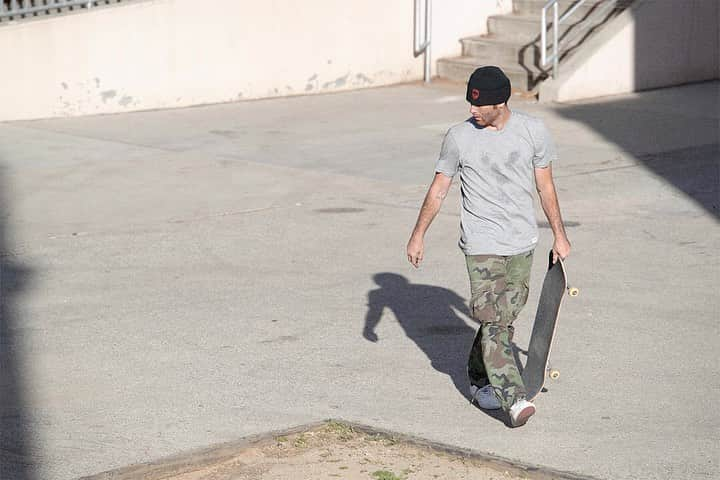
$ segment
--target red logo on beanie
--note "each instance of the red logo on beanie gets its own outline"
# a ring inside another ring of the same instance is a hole
[[[479,98],[480,94],[479,90],[477,89],[472,89],[471,93],[471,97],[473,100],[477,100]]]

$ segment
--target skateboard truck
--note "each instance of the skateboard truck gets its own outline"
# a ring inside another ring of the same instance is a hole
[[[560,377],[560,370],[555,369],[548,365],[546,371],[549,378],[556,380]],[[574,297],[578,296],[580,292],[577,287],[567,287],[567,291],[569,296]]]

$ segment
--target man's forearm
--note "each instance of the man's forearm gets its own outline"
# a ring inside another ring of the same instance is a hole
[[[539,192],[542,207],[555,237],[556,238],[567,238],[562,219],[558,200],[556,192],[554,188],[549,188],[544,191]]]
[[[425,198],[422,206],[414,229],[412,235],[423,238],[430,225],[438,213],[447,194],[447,192],[440,189],[430,189]]]
[[[419,213],[417,221],[407,246],[407,253],[409,262],[415,267],[418,268],[423,259],[424,251],[424,235],[441,208],[442,203],[448,192],[453,178],[437,171],[435,175]]]

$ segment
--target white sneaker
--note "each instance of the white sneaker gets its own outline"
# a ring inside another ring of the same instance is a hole
[[[471,384],[470,391],[472,398],[471,402],[473,401],[477,402],[478,406],[483,409],[492,410],[501,408],[501,404],[496,395],[492,385],[487,385],[481,388]]]
[[[512,427],[518,427],[524,425],[533,414],[535,414],[536,409],[533,403],[523,398],[515,402],[509,410],[509,414]]]

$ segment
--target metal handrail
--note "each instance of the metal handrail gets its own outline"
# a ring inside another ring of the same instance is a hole
[[[585,3],[585,0],[579,0],[567,11],[561,16],[559,16],[559,9],[558,0],[549,0],[542,10],[541,19],[541,63],[544,68],[551,60],[553,64],[552,78],[556,78],[558,73],[559,61],[559,24],[575,12],[581,5]],[[551,6],[553,9],[553,54],[548,60],[547,55],[547,11]]]
[[[0,19],[8,17],[19,17],[40,12],[69,7],[78,6],[84,6],[88,9],[92,7],[96,0],[10,0],[8,7],[5,2],[0,0]]]
[[[431,34],[432,0],[414,0],[414,56],[416,57],[424,53],[424,79],[425,83],[430,83],[431,79]],[[421,24],[424,24],[424,31],[421,40]],[[424,2],[424,8],[420,8],[421,2]],[[424,23],[421,17],[424,12]]]
[[[577,0],[561,17],[559,14],[559,0],[550,0],[543,6],[541,17],[541,42],[540,46],[541,56],[540,62],[542,67],[546,67],[552,61],[552,77],[557,78],[559,71],[559,63],[561,54],[560,49],[560,42],[559,29],[561,24],[586,2],[586,0]],[[553,17],[552,30],[553,36],[552,55],[548,57],[547,32],[547,12],[549,8],[553,8]],[[603,5],[595,11],[590,14],[594,16],[599,15],[603,15],[620,3],[616,0],[609,0],[605,2],[598,2],[598,5]],[[579,29],[578,31],[565,36],[562,40],[566,46],[583,30]],[[584,21],[588,20],[587,16]]]

